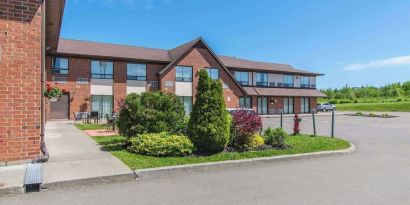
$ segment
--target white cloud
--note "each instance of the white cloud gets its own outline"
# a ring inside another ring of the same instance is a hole
[[[405,65],[410,64],[410,55],[408,56],[403,56],[395,57],[387,59],[377,60],[364,63],[361,63],[353,64],[343,67],[343,70],[356,71],[358,71],[366,69],[371,69],[389,66],[400,65]]]

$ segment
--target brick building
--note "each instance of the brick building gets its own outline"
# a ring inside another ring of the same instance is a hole
[[[40,146],[42,139],[44,120],[42,120],[42,76],[44,69],[45,48],[51,53],[56,51],[59,35],[61,19],[64,4],[64,0],[1,0],[0,3],[0,166],[8,164],[10,162],[20,162],[28,160],[32,160],[35,156],[40,154]]]
[[[248,107],[254,109],[258,114],[299,113],[307,113],[316,108],[316,98],[326,96],[316,89],[316,77],[321,74],[296,69],[289,65],[253,61],[223,56],[217,56],[201,37],[170,50],[157,49],[73,40],[60,39],[56,54],[47,56],[47,76],[48,84],[59,87],[65,91],[65,97],[58,102],[48,102],[48,118],[53,119],[72,119],[74,112],[97,111],[103,116],[118,110],[118,102],[130,93],[139,93],[152,90],[160,90],[177,94],[184,103],[187,112],[191,111],[198,82],[197,74],[200,69],[206,69],[212,78],[221,80],[223,84],[225,101],[228,108]]]
[[[296,69],[288,65],[260,62],[216,55],[203,39],[199,38],[169,50],[62,39],[58,38],[65,4],[65,0],[0,0],[0,166],[30,160],[46,151],[44,144],[44,127],[46,119],[73,119],[74,112],[97,111],[102,115],[118,110],[118,102],[129,93],[138,93],[147,91],[160,90],[174,93],[181,97],[187,112],[191,110],[195,97],[198,70],[206,69],[212,78],[223,81],[225,102],[228,108],[249,107],[261,114],[294,113],[310,112],[316,106],[316,98],[325,95],[316,89],[316,77],[321,74]],[[44,99],[43,93],[46,83],[63,89],[64,95],[58,102],[52,102]]]

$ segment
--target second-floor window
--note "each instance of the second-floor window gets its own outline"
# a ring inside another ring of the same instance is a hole
[[[286,87],[294,87],[294,76],[292,75],[284,75],[283,80],[283,86]]]
[[[131,63],[127,63],[127,80],[133,80],[146,81],[147,78],[146,73],[146,64],[139,64]]]
[[[207,72],[209,77],[214,80],[218,80],[219,78],[219,69],[217,68],[205,68]]]
[[[238,82],[241,85],[245,85],[245,86],[249,85],[249,72],[237,71],[235,71],[234,74],[235,78]]]
[[[188,82],[192,82],[192,67],[190,66],[176,66],[176,81]]]
[[[256,86],[268,86],[268,74],[266,73],[256,73]]]
[[[308,76],[301,76],[300,79],[301,82],[300,85],[302,88],[309,88],[310,86],[310,77]]]
[[[113,62],[109,61],[100,61],[95,60],[91,61],[91,77],[95,79],[113,79]]]
[[[57,57],[53,57],[52,60],[52,71],[51,69],[52,74],[56,74],[67,75],[69,70],[68,63],[68,58]]]

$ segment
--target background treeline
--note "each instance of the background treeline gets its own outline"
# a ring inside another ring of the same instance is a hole
[[[402,83],[394,83],[379,87],[370,86],[354,87],[345,86],[345,87],[338,89],[321,89],[321,91],[329,96],[321,101],[328,101],[335,104],[346,103],[363,103],[382,102],[403,101],[407,101],[410,96],[410,81]]]

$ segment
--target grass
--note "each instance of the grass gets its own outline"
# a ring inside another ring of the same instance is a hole
[[[106,129],[106,125],[104,124],[75,124],[76,127],[81,130],[91,130]]]
[[[395,102],[375,103],[355,103],[341,104],[337,104],[337,110],[342,111],[365,111],[386,112],[396,112],[394,111],[409,112],[410,110],[410,101],[402,101],[400,102]]]
[[[286,144],[291,145],[291,148],[280,150],[275,149],[259,151],[220,153],[208,156],[165,157],[158,157],[146,156],[130,152],[122,148],[127,138],[120,136],[98,137],[92,138],[102,145],[102,150],[109,151],[132,169],[150,168],[168,166],[188,164],[210,162],[251,158],[273,156],[305,153],[321,151],[338,150],[350,147],[350,144],[346,141],[337,138],[321,137],[311,137],[307,135],[299,135],[297,136],[291,136],[286,139]]]

